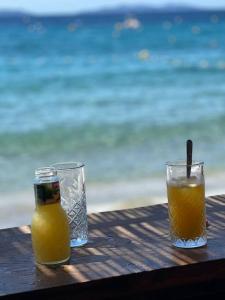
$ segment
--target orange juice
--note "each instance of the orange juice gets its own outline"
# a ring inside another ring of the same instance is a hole
[[[33,216],[31,228],[32,230],[32,240],[33,248],[35,256],[37,262],[44,264],[53,264],[63,262],[68,260],[70,256],[69,237],[69,227],[66,214],[62,207],[61,207],[60,203],[52,203],[54,204],[42,205],[37,205],[36,210]]]
[[[167,189],[168,197],[169,215],[170,219],[171,233],[178,238],[185,240],[193,240],[205,234],[205,191],[204,182],[202,182],[194,176],[190,178],[179,178],[175,180],[168,183]]]
[[[36,261],[41,264],[52,265],[60,264],[67,261],[70,257],[70,244],[69,223],[65,212],[60,203],[60,195],[59,180],[57,176],[57,173],[54,168],[41,168],[36,170],[35,174],[36,176],[34,184],[36,207],[32,220],[31,228],[33,249]]]

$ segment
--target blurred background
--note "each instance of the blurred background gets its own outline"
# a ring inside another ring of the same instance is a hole
[[[35,168],[63,161],[83,161],[85,165],[88,212],[103,211],[166,202],[165,175],[165,162],[169,160],[185,159],[185,140],[191,138],[194,144],[194,159],[205,161],[206,195],[225,192],[225,4],[223,0],[198,0],[187,0],[183,2],[163,0],[145,1],[122,0],[118,1],[88,0],[79,1],[67,0],[0,0],[0,227],[16,226],[29,223],[34,208],[33,180]]]

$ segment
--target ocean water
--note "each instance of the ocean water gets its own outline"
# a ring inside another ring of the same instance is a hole
[[[208,172],[225,170],[225,12],[197,12],[195,13],[146,15],[137,15],[132,21],[121,15],[99,15],[52,18],[42,17],[0,18],[0,192],[23,190],[31,186],[35,168],[61,161],[84,161],[86,165],[86,174],[88,182],[113,182],[122,180],[132,182],[151,177],[164,176],[166,161],[185,157],[185,140],[191,138],[194,143],[194,158],[205,162]]]

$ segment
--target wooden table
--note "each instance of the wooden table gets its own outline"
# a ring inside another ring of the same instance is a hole
[[[208,232],[208,246],[196,249],[177,249],[171,246],[168,234],[167,204],[89,215],[89,223],[90,241],[86,246],[72,250],[71,263],[54,269],[43,266],[36,267],[34,261],[31,245],[30,231],[28,226],[17,228],[6,229],[0,231],[0,298],[5,299],[61,299],[89,299],[93,300],[110,299],[145,299],[202,299],[208,296],[218,299],[225,299],[225,196],[214,196],[207,199],[207,212],[210,225]]]

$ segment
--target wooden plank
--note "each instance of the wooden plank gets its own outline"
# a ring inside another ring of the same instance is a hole
[[[62,299],[72,294],[77,299],[121,299],[127,296],[131,299],[137,298],[142,299],[161,298],[181,299],[195,296],[200,299],[206,295],[216,295],[218,299],[225,297],[224,287],[225,273],[225,196],[215,196],[207,199],[207,213],[210,224],[208,232],[208,246],[203,248],[183,250],[172,247],[170,241],[168,231],[167,204],[89,215],[89,230],[90,234],[89,243],[81,248],[73,249],[70,263],[55,269],[35,265],[32,251],[29,226],[0,230],[0,298],[13,299],[19,296],[25,298],[49,298]]]

